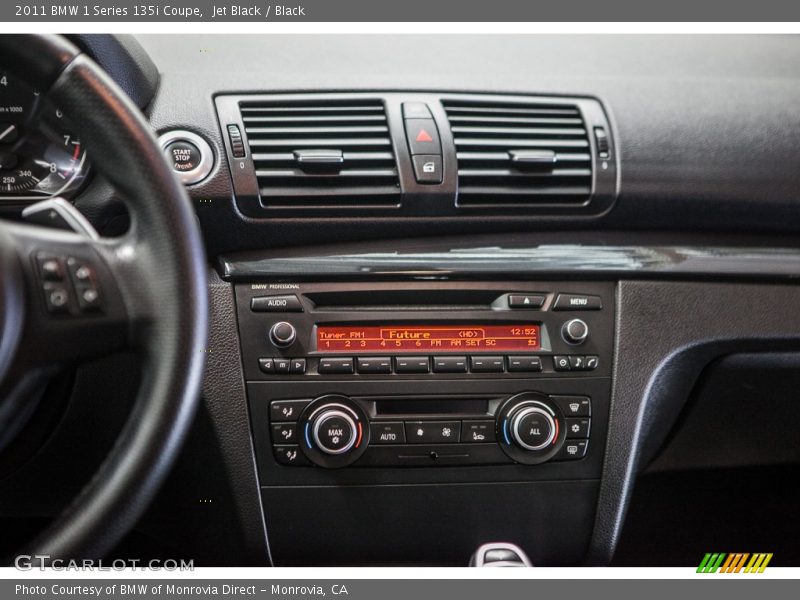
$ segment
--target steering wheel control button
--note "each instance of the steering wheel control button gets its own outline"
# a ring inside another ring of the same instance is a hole
[[[495,422],[491,420],[476,420],[472,421],[462,421],[461,442],[474,443],[495,442]]]
[[[85,286],[76,286],[78,302],[81,312],[96,312],[102,310],[101,301],[101,297],[98,288],[93,285],[89,285]]]
[[[541,372],[543,368],[541,358],[537,356],[508,356],[508,372]]]
[[[353,358],[322,358],[319,363],[318,370],[319,374],[353,374],[354,372]]]
[[[577,345],[582,343],[587,339],[589,332],[588,326],[582,319],[573,319],[566,322],[562,327],[562,338],[568,343],[572,345]],[[575,370],[581,370],[582,368]]]
[[[276,460],[280,465],[287,466],[306,466],[310,465],[310,461],[307,458],[299,449],[298,445],[285,445],[277,446],[277,445],[273,447]]]
[[[588,445],[588,440],[569,439],[554,457],[553,460],[557,461],[574,460],[580,459],[586,456]]]
[[[442,167],[442,157],[439,155],[413,155],[412,158],[416,181],[421,184],[441,184],[443,180]]]
[[[441,144],[437,128],[434,119],[405,119],[405,128],[410,150],[412,155],[441,155],[442,151]]]
[[[567,438],[589,438],[591,420],[588,418],[567,418],[565,422],[566,424],[566,434]]]
[[[288,322],[283,321],[274,324],[269,331],[269,338],[273,345],[280,348],[285,348],[291,346],[295,341],[297,336],[297,332],[294,326]]]
[[[325,411],[315,419],[313,426],[313,438],[318,448],[327,454],[334,455],[342,454],[348,451],[355,445],[357,437],[357,426],[353,418],[344,411],[332,409]]]
[[[270,421],[297,421],[301,413],[311,402],[311,400],[278,400],[270,402]]]
[[[208,143],[201,137],[189,131],[175,130],[165,133],[159,137],[159,144],[172,169],[184,184],[189,185],[198,183],[208,176],[214,163],[214,154]]]
[[[47,311],[52,314],[65,314],[70,312],[70,293],[67,287],[63,285],[46,283],[44,286],[45,299]]]
[[[409,357],[399,357],[395,358],[395,372],[403,374],[410,373],[429,373],[430,367],[428,357],[419,356],[417,357],[411,356]]]
[[[392,373],[392,361],[390,357],[359,357],[357,360],[357,369],[360,374],[388,374]]]
[[[504,372],[504,357],[500,356],[472,356],[470,359],[470,365],[472,373],[493,373]]]
[[[602,302],[600,296],[590,295],[566,294],[559,294],[556,299],[551,310],[557,311],[592,310],[598,310],[602,309]]]
[[[460,441],[461,421],[413,421],[411,422],[405,422],[405,427],[406,439],[408,443],[425,443],[436,444],[457,443]]]
[[[295,295],[281,295],[277,296],[267,296],[255,297],[251,299],[251,310],[254,312],[303,312],[303,308],[299,298]]]
[[[404,424],[401,422],[373,422],[370,424],[371,438],[371,443],[384,445],[395,444],[405,444],[405,435]]]
[[[514,309],[539,309],[543,306],[546,299],[544,295],[526,295],[510,294],[508,297],[508,307]]]
[[[513,418],[511,426],[513,436],[516,442],[525,449],[533,451],[540,450],[548,446],[554,440],[556,433],[556,426],[552,417],[544,409],[536,407],[527,407],[519,411]]]
[[[402,105],[403,115],[405,119],[432,119],[432,116],[426,103],[420,102],[404,102]]]
[[[564,415],[568,417],[587,417],[591,416],[591,398],[583,396],[551,396],[550,400],[555,403]]]
[[[44,281],[56,282],[63,281],[64,277],[64,271],[60,262],[57,257],[37,256],[37,262],[40,274]]]
[[[273,443],[277,445],[280,444],[293,444],[297,443],[297,427],[296,423],[274,423],[271,428]]]

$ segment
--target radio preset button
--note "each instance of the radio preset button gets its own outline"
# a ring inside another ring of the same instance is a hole
[[[467,360],[466,356],[433,356],[433,371],[437,373],[467,373]]]
[[[504,372],[504,358],[501,356],[473,356],[470,360],[472,372],[478,373],[493,372]]]
[[[556,299],[551,310],[557,311],[576,310],[600,310],[602,307],[602,302],[600,297],[595,295],[565,294],[559,294]]]
[[[296,421],[302,411],[312,400],[277,400],[270,403],[270,421]]]
[[[577,440],[573,439],[567,441],[564,445],[554,457],[553,460],[557,461],[576,460],[585,457],[588,447],[588,440]]]
[[[277,423],[272,425],[272,439],[274,444],[293,444],[297,442],[296,427],[297,427],[296,423],[293,422],[289,423]]]
[[[403,422],[372,422],[370,425],[370,444],[405,444],[405,434]]]
[[[559,371],[570,371],[570,362],[568,356],[559,355],[557,356],[553,356],[553,360],[554,370]]]
[[[570,417],[587,417],[591,416],[591,398],[583,396],[568,396],[550,396],[550,398],[558,407],[565,416]]]
[[[412,356],[408,357],[395,357],[395,371],[398,373],[428,373],[430,368],[428,357],[416,356]]]
[[[495,442],[495,424],[494,420],[476,420],[472,421],[462,421],[461,440],[463,442],[470,443]]]
[[[533,295],[528,295],[510,294],[508,297],[508,307],[516,309],[538,309],[542,307],[546,299],[544,295],[535,294]]]
[[[319,363],[318,372],[321,374],[353,374],[354,370],[352,358],[322,358]]]
[[[536,356],[508,356],[508,372],[538,372],[542,371],[542,362],[540,357]]]
[[[586,363],[585,356],[579,355],[569,355],[570,369],[574,371],[578,371],[585,370],[585,365]]]
[[[408,443],[458,443],[460,439],[461,421],[418,421],[416,422],[405,422],[406,439]]]
[[[588,418],[566,418],[566,432],[567,438],[588,438],[590,433],[590,428],[591,420]]]
[[[359,357],[357,360],[357,369],[360,374],[390,374],[392,371],[392,362],[390,357]]]
[[[303,312],[302,304],[296,295],[281,295],[279,296],[269,296],[253,297],[251,300],[251,310],[255,312]]]

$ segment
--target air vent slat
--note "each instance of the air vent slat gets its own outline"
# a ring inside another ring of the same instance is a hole
[[[305,99],[269,99],[260,104],[250,101],[240,105],[244,129],[254,163],[262,204],[266,206],[287,208],[293,206],[334,208],[370,205],[397,206],[400,194],[399,177],[384,105],[378,100],[309,98]]]
[[[458,203],[460,207],[511,205],[516,206],[552,204],[582,204],[590,199],[593,183],[592,157],[587,129],[578,105],[532,102],[472,101],[443,101],[449,119],[456,149],[459,181]]]
[[[539,128],[517,127],[453,126],[451,128],[453,134],[469,134],[475,136],[482,136],[509,135],[523,137],[552,136],[575,137],[585,138],[587,132],[582,128]]]
[[[248,135],[262,135],[271,137],[306,136],[318,135],[321,136],[333,135],[340,136],[344,134],[367,134],[371,135],[388,133],[388,127],[384,126],[351,126],[312,127],[246,127],[245,130]]]

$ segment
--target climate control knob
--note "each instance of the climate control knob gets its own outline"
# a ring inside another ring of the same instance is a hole
[[[564,417],[559,408],[544,394],[536,392],[525,392],[514,396],[502,403],[496,413],[496,436],[503,451],[516,462],[524,464],[537,464],[548,461],[558,453],[565,442],[566,435]]]
[[[283,321],[274,324],[269,331],[269,338],[272,344],[278,347],[284,348],[290,346],[295,340],[297,336],[297,332],[295,328],[291,323]]]
[[[577,318],[566,322],[562,328],[562,336],[565,341],[570,344],[575,345],[583,343],[587,339],[589,332],[588,325],[582,320]]]
[[[298,434],[302,451],[310,461],[319,466],[329,468],[337,468],[350,465],[362,456],[369,443],[370,429],[367,415],[360,405],[349,398],[341,395],[327,395],[312,401],[301,413],[298,422]]]
[[[534,406],[529,406],[516,412],[512,420],[511,429],[514,440],[522,447],[530,451],[541,450],[551,444],[556,433],[556,425],[553,417],[545,409]]]
[[[334,455],[342,454],[350,450],[356,442],[357,436],[357,425],[352,417],[342,410],[335,408],[323,410],[315,419],[313,425],[313,440],[321,451],[327,454]]]

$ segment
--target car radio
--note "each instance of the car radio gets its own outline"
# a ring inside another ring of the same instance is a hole
[[[494,465],[562,465],[585,462],[595,474],[601,463],[608,412],[608,396],[612,354],[614,287],[612,283],[526,282],[394,282],[238,283],[235,288],[243,360],[258,459],[264,468],[295,466],[332,468],[443,467]]]

